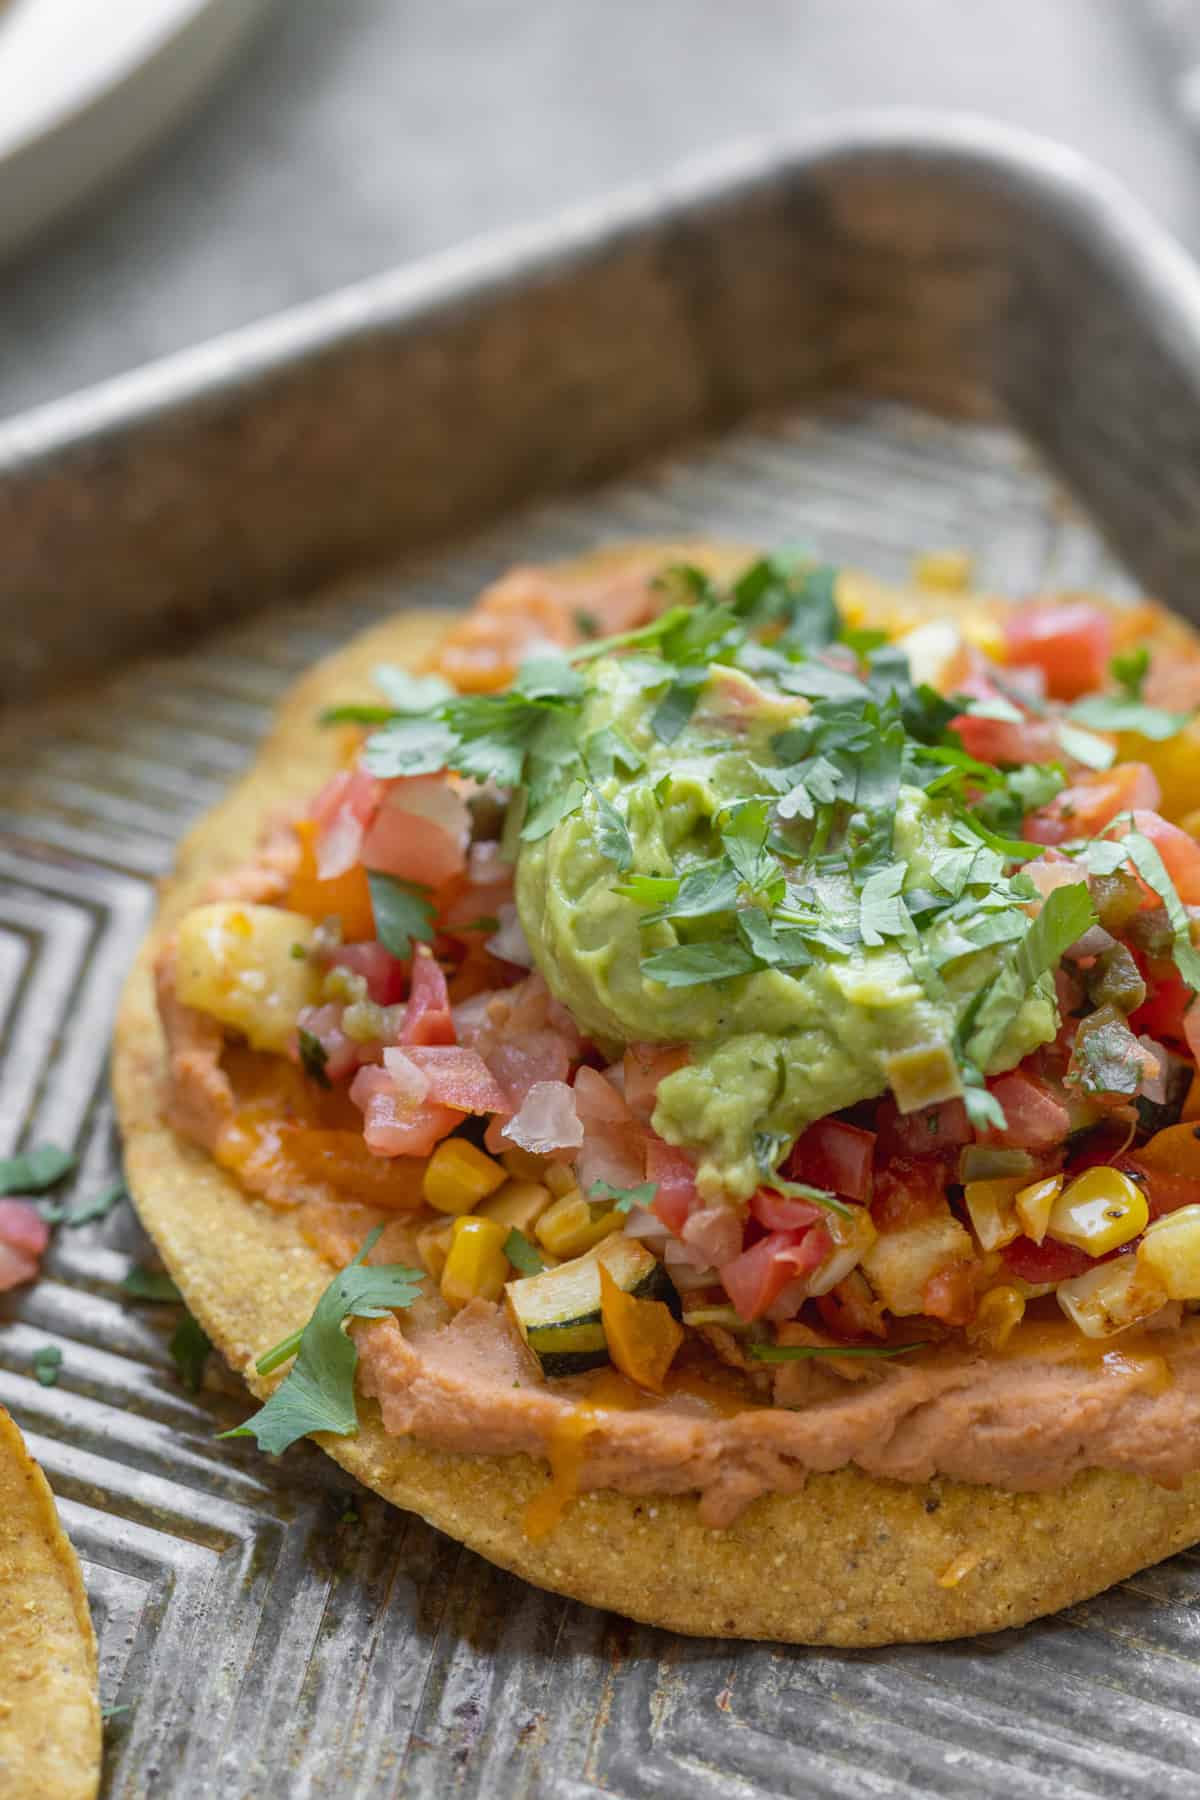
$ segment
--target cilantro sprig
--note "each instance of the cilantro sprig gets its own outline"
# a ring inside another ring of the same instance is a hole
[[[320,1298],[308,1324],[259,1358],[255,1366],[260,1375],[269,1374],[294,1355],[296,1361],[286,1377],[252,1417],[221,1437],[253,1436],[262,1451],[278,1455],[300,1438],[320,1430],[344,1437],[356,1433],[358,1425],[354,1388],[358,1349],[342,1327],[349,1318],[380,1318],[410,1305],[420,1292],[424,1273],[399,1265],[368,1265],[365,1259],[381,1235],[383,1226],[375,1226],[350,1264],[336,1275]]]

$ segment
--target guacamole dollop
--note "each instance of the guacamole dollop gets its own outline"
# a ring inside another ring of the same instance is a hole
[[[1051,977],[1042,972],[1022,991],[993,995],[990,1021],[976,1025],[980,1001],[1029,918],[1002,875],[1003,859],[964,830],[951,802],[898,775],[903,727],[860,705],[853,738],[834,705],[816,708],[800,693],[781,691],[768,673],[719,664],[693,677],[687,694],[650,658],[603,655],[585,667],[576,730],[586,769],[571,806],[528,831],[517,858],[516,904],[536,965],[586,1033],[613,1055],[632,1042],[687,1043],[691,1060],[660,1083],[652,1125],[665,1140],[697,1154],[699,1191],[708,1199],[745,1200],[763,1180],[764,1163],[815,1120],[897,1087],[904,1070],[935,1100],[955,1091],[961,1056],[976,1051],[979,1074],[1007,1070],[1055,1034],[1058,1022]],[[859,764],[836,745],[853,741]]]

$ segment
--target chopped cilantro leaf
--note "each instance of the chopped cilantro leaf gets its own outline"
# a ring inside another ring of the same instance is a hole
[[[54,1344],[47,1344],[36,1349],[32,1358],[32,1366],[34,1374],[39,1384],[45,1387],[52,1387],[57,1384],[63,1361],[63,1353],[60,1347]]]
[[[420,1271],[397,1265],[368,1265],[365,1260],[384,1229],[378,1225],[367,1237],[356,1258],[329,1283],[306,1326],[257,1361],[258,1372],[263,1375],[279,1365],[281,1350],[297,1351],[294,1367],[251,1419],[221,1437],[254,1436],[261,1451],[277,1455],[300,1438],[319,1430],[343,1436],[356,1434],[358,1425],[354,1389],[359,1350],[342,1327],[349,1318],[379,1318],[413,1303],[425,1278]]]
[[[504,1242],[503,1253],[511,1265],[523,1276],[533,1276],[543,1271],[546,1266],[544,1258],[535,1244],[519,1228],[513,1228]]]
[[[589,1197],[595,1199],[612,1200],[615,1210],[627,1214],[635,1205],[649,1209],[657,1195],[658,1184],[652,1181],[629,1187],[618,1186],[601,1179],[593,1182],[589,1190]]]
[[[205,1365],[212,1346],[207,1334],[191,1314],[185,1310],[169,1341],[168,1348],[182,1385],[192,1392],[198,1392],[201,1386]]]
[[[702,666],[683,670],[670,685],[652,715],[650,722],[652,731],[659,741],[668,744],[675,742],[689,722],[696,705],[700,689],[708,678],[708,667]]]
[[[690,945],[678,945],[642,959],[641,968],[646,975],[670,988],[688,987],[731,978],[748,973],[759,966],[758,961],[742,944],[734,942],[708,942]]]
[[[299,1058],[302,1069],[306,1076],[316,1082],[318,1086],[328,1089],[331,1085],[326,1069],[328,1053],[321,1041],[316,1035],[301,1026],[297,1032]]]
[[[653,907],[666,905],[675,899],[681,889],[680,877],[660,877],[634,873],[628,876],[625,881],[617,885],[614,891],[622,897],[630,899],[641,905]]]
[[[1081,724],[1102,731],[1135,733],[1153,741],[1163,741],[1177,734],[1189,721],[1192,715],[1145,704],[1139,699],[1126,696],[1092,695],[1076,703],[1070,710],[1070,718]]]
[[[116,1205],[128,1196],[124,1181],[119,1181],[103,1189],[91,1199],[81,1202],[76,1208],[64,1214],[63,1221],[68,1227],[73,1228],[106,1218]]]
[[[650,924],[666,919],[706,917],[732,910],[736,903],[739,887],[739,876],[731,861],[726,857],[702,864],[688,871],[677,884],[674,893],[660,903],[656,910],[643,918],[642,924]]]
[[[1150,652],[1143,644],[1130,651],[1114,655],[1110,663],[1110,673],[1123,691],[1123,698],[1139,702],[1143,696],[1144,687],[1150,666]]]
[[[929,1346],[927,1340],[896,1345],[787,1345],[752,1343],[748,1346],[750,1355],[759,1361],[771,1364],[779,1364],[822,1356],[841,1357],[888,1358],[910,1353]]]
[[[372,672],[372,680],[390,701],[395,712],[412,715],[424,714],[450,697],[454,691],[450,683],[436,674],[416,675],[395,665],[377,665]]]
[[[72,1153],[49,1143],[20,1154],[0,1160],[0,1195],[19,1193],[41,1193],[55,1186],[74,1170],[76,1159]]]
[[[178,1303],[181,1298],[180,1291],[171,1277],[164,1271],[151,1270],[141,1266],[134,1266],[126,1273],[120,1285],[124,1293],[133,1299],[154,1303]]]
[[[434,915],[429,889],[419,884],[400,880],[380,872],[369,870],[367,876],[373,914],[379,940],[392,955],[402,960],[407,959],[412,952],[412,940],[430,942],[435,934]]]
[[[629,869],[633,860],[633,846],[625,820],[608,799],[597,789],[592,788],[592,798],[596,811],[595,842],[602,855],[615,864],[618,870],[623,873]]]
[[[541,701],[579,700],[584,692],[583,678],[564,656],[545,655],[530,659],[519,666],[512,690],[530,700]]]
[[[871,874],[861,887],[859,929],[863,943],[869,946],[880,946],[886,939],[905,936],[908,924],[900,897],[907,871],[906,863],[894,863]]]

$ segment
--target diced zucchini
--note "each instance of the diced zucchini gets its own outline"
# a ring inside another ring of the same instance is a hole
[[[637,1298],[664,1301],[677,1319],[680,1315],[680,1301],[663,1265],[636,1239],[617,1234],[586,1254],[551,1270],[508,1283],[504,1295],[512,1319],[548,1379],[578,1374],[610,1361],[602,1320],[599,1266],[600,1259],[623,1291]]]

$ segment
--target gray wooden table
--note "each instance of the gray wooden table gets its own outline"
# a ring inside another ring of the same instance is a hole
[[[1139,0],[603,0],[278,0],[277,11],[241,65],[178,133],[114,189],[0,274],[0,415],[7,415],[360,277],[509,223],[529,220],[732,138],[787,129],[848,106],[913,103],[979,111],[1053,135],[1108,165],[1193,247],[1200,248],[1200,161],[1172,109]]]

